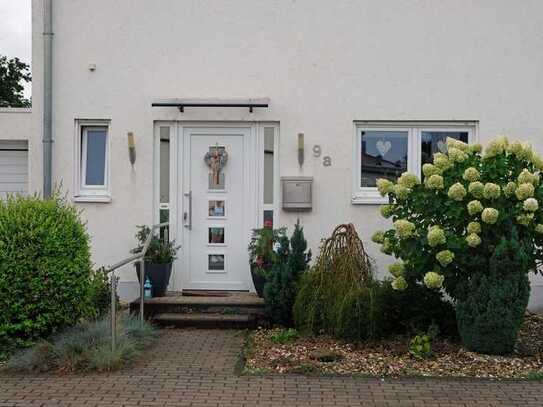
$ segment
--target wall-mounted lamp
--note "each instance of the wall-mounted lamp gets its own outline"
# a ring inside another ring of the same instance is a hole
[[[127,135],[128,144],[129,158],[131,165],[134,165],[136,161],[136,150],[135,145],[134,136],[132,132],[128,132]]]
[[[301,168],[304,162],[304,133],[298,133],[298,162]]]

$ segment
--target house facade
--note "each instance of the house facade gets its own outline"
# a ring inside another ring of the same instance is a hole
[[[169,289],[253,290],[248,264],[247,246],[252,229],[269,222],[290,228],[300,219],[311,249],[316,253],[320,242],[338,223],[353,222],[375,262],[378,274],[386,276],[386,265],[394,259],[382,254],[370,238],[374,231],[388,226],[377,210],[383,200],[376,191],[375,180],[383,176],[393,178],[405,171],[420,173],[421,165],[443,148],[446,136],[483,144],[499,133],[530,142],[538,152],[543,153],[543,52],[543,3],[539,1],[450,1],[290,0],[258,1],[164,0],[156,3],[145,0],[52,0],[52,104],[52,179],[82,211],[92,238],[93,260],[97,266],[112,264],[127,256],[135,243],[136,225],[170,221],[169,235],[181,246]],[[0,110],[0,154],[4,154],[4,169],[15,160],[18,169],[0,174],[0,193],[43,191],[44,163],[43,147],[47,52],[44,19],[47,0],[33,0],[33,106],[31,111]],[[131,266],[119,271],[121,295],[128,298],[137,294],[137,279]],[[532,308],[543,304],[542,280],[533,278]]]

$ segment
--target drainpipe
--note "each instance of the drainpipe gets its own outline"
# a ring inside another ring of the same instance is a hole
[[[52,136],[52,47],[53,43],[52,16],[52,0],[44,0],[44,30],[43,34],[44,44],[44,89],[43,122],[43,192],[44,198],[49,198],[52,193],[52,145],[53,141]]]

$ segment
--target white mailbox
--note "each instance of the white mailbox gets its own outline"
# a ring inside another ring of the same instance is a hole
[[[312,195],[313,177],[281,177],[282,187],[282,206],[284,210],[291,211],[308,211],[312,209]]]

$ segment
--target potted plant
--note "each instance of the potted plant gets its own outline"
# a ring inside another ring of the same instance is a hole
[[[274,250],[274,245],[278,244],[279,240],[286,237],[286,228],[273,229],[271,222],[265,222],[264,227],[259,229],[254,229],[250,243],[248,248],[251,273],[254,285],[258,295],[261,297],[263,296],[264,286],[270,278],[273,264]]]
[[[157,235],[153,235],[150,242],[145,258],[145,279],[149,278],[152,288],[152,297],[159,297],[164,296],[169,284],[173,262],[176,258],[177,249],[174,241],[169,241],[162,239]],[[143,250],[143,246],[150,232],[150,228],[146,226],[138,226],[138,230],[135,236],[140,244],[130,252],[134,253],[139,253]],[[140,281],[140,262],[136,262],[135,264],[138,281]]]

